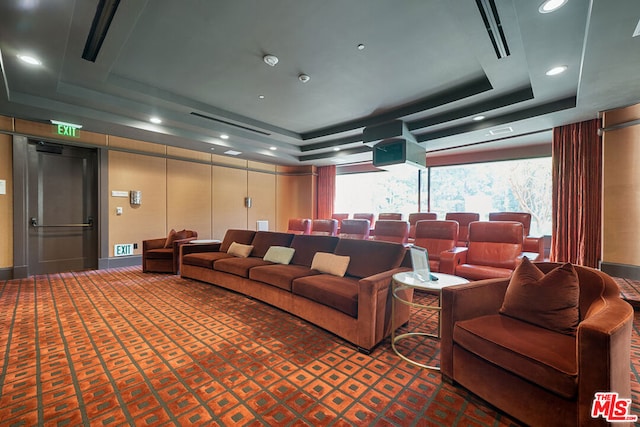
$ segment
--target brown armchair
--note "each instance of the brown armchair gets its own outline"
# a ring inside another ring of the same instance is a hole
[[[306,235],[310,234],[311,230],[312,220],[307,218],[292,218],[294,219],[289,219],[287,233],[296,234],[302,234]]]
[[[407,221],[397,220],[379,220],[375,223],[373,239],[378,240],[399,243],[405,244],[408,242],[409,224]]]
[[[369,220],[365,219],[344,219],[341,224],[339,237],[341,238],[367,240],[370,234],[370,224]]]
[[[532,260],[539,261],[544,260],[544,238],[541,236],[530,236],[531,214],[527,212],[493,212],[489,214],[489,221],[517,221],[522,223],[524,228],[524,232],[523,251],[531,253],[527,256]]]
[[[390,212],[388,213],[379,213],[378,216],[378,220],[402,220],[403,218],[403,214],[401,213]]]
[[[338,231],[338,219],[313,219],[311,229],[310,235],[321,235],[336,236]]]
[[[427,249],[429,260],[429,264],[431,271],[440,272],[440,261],[442,253],[454,250],[457,247],[458,225],[457,221],[435,220],[421,220],[416,223],[414,245]]]
[[[474,280],[503,277],[509,277],[522,258],[523,232],[523,226],[520,222],[510,221],[476,221],[469,224],[468,248],[458,248],[454,251],[442,253],[440,264],[440,272],[452,274]]]
[[[415,238],[415,230],[417,222],[423,220],[437,220],[437,214],[433,212],[418,212],[416,213],[410,213],[408,217],[409,227],[410,225],[409,234],[409,239],[410,241]],[[457,235],[456,238],[457,241]]]
[[[499,313],[510,280],[506,278],[485,280],[444,288],[442,294],[441,372],[444,378],[462,386],[491,404],[528,425],[537,426],[609,426],[603,418],[592,418],[590,412],[595,393],[610,391],[619,393],[620,398],[630,399],[630,353],[631,331],[634,315],[633,308],[620,298],[620,290],[612,278],[595,269],[573,265],[578,277],[579,295],[579,321],[575,336],[567,335],[507,316]],[[544,274],[561,264],[534,263]]]
[[[176,232],[173,228],[167,237],[145,240],[142,243],[142,264],[143,272],[157,272],[177,274],[179,270],[180,254],[180,246],[190,241],[197,239],[197,232],[190,230],[183,230]]]
[[[467,212],[450,212],[445,214],[445,220],[454,220],[458,222],[459,226],[458,245],[461,246],[466,246],[468,241],[469,224],[475,221],[479,221],[479,213]]]

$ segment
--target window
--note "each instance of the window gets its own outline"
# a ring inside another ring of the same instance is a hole
[[[488,213],[495,211],[523,211],[532,213],[531,235],[550,235],[552,226],[551,197],[551,157],[538,158],[452,166],[434,167],[421,171],[411,168],[398,172],[375,172],[344,174],[336,176],[336,192],[335,211],[352,213],[359,212],[370,212],[376,214],[383,212],[402,212],[407,218],[409,213],[429,210],[438,214],[438,218],[444,219],[446,213],[456,211],[468,211],[480,213],[481,220],[488,220]]]

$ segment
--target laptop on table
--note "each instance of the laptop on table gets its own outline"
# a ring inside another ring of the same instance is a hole
[[[414,274],[417,279],[427,282],[430,281],[437,281],[438,277],[434,275],[430,272],[430,269],[428,257],[428,253],[427,249],[421,247],[415,246],[410,246],[410,252]]]

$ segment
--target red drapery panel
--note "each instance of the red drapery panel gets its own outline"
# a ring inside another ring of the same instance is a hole
[[[336,167],[335,165],[331,165],[327,166],[322,166],[317,168],[318,175],[317,182],[317,218],[322,219],[329,219],[334,211],[335,189]]]
[[[553,133],[552,177],[553,181],[553,227],[550,260],[558,262],[568,262],[597,268],[601,253],[602,145],[598,130],[601,122],[597,119],[554,128]]]

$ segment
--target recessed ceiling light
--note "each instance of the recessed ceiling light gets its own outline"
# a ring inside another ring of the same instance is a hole
[[[473,117],[472,121],[480,121],[485,119],[485,116],[481,115],[480,115]]]
[[[341,150],[340,147],[335,147],[334,146],[333,151],[337,151],[336,152]]]
[[[552,68],[546,72],[546,75],[549,76],[554,76],[562,73],[566,71],[568,67],[565,65],[561,66],[559,66]]]
[[[160,118],[156,117],[151,117],[150,120],[151,123],[157,124],[161,124],[162,122],[162,120]]]
[[[272,55],[268,54],[263,57],[263,61],[268,65],[273,67],[279,62],[279,58],[274,55]]]
[[[225,134],[221,134],[220,137],[220,138],[224,140],[228,140],[229,139],[229,135]]]
[[[305,74],[300,74],[298,77],[301,82],[306,83],[310,80],[310,76],[309,76]]]
[[[265,95],[259,95],[258,98],[262,100],[263,99],[265,99]]]
[[[276,151],[277,149],[277,147],[273,146],[272,146],[268,148],[272,151]]]
[[[541,4],[539,8],[539,12],[542,13],[550,13],[560,8],[565,4],[566,4],[568,0],[547,0]]]
[[[243,153],[238,151],[232,150],[228,150],[223,153],[229,155],[233,156],[236,156],[241,154]]]
[[[30,65],[40,66],[43,63],[37,58],[33,56],[20,54],[16,56],[21,60],[21,61]]]
[[[365,45],[363,44],[358,44],[357,47],[357,49],[361,51],[365,49]]]

